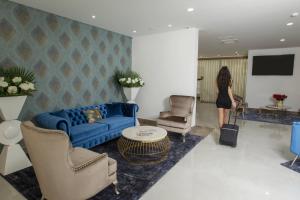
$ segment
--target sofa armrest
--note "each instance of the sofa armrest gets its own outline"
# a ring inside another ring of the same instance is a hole
[[[44,113],[37,115],[34,119],[35,121],[40,127],[48,129],[56,129],[64,131],[69,135],[70,123],[69,125],[68,121],[63,118],[56,116],[52,115],[49,113]]]
[[[139,108],[137,104],[125,103],[123,103],[124,111],[125,116],[132,117],[136,117],[136,113],[138,112]]]
[[[172,113],[169,111],[162,111],[164,112],[160,112],[159,118],[166,118],[172,116]]]

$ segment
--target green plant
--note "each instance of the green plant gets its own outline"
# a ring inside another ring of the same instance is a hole
[[[123,72],[117,71],[116,74],[116,78],[118,83],[123,87],[127,87],[131,88],[132,87],[143,87],[145,84],[141,77],[137,72],[131,70],[127,70],[129,71]]]
[[[0,96],[14,96],[31,95],[36,90],[35,87],[34,83],[35,77],[33,72],[29,71],[22,67],[13,67],[6,69],[5,70],[2,66],[0,69]]]

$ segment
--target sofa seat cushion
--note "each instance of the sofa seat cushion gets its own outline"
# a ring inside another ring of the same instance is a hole
[[[105,119],[99,120],[98,119],[97,123],[102,124],[106,124],[108,125],[110,130],[113,129],[115,129],[123,127],[128,125],[129,126],[133,126],[134,122],[135,122],[133,117],[116,116],[112,117],[110,117]]]
[[[72,142],[80,140],[84,138],[88,138],[96,135],[103,134],[107,131],[108,131],[108,125],[106,124],[97,123],[93,123],[91,124],[82,124],[74,126],[70,128],[70,134],[71,140]]]

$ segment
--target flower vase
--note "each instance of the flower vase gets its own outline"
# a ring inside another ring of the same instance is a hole
[[[278,100],[277,103],[277,107],[279,108],[283,108],[283,101],[282,100]]]
[[[127,100],[127,103],[130,103],[135,104],[136,103],[135,100],[140,89],[140,87],[130,87],[132,88],[127,87],[123,87],[123,90]],[[136,119],[136,126],[139,126],[140,124],[137,118]]]
[[[0,124],[0,143],[4,145],[4,146],[0,155],[0,172],[3,176],[25,168],[31,166],[31,163],[21,147],[18,142],[22,140],[22,136],[20,126],[21,122],[17,119],[21,111],[27,97],[28,96],[13,96],[9,97],[0,97],[0,117],[3,121]]]
[[[130,87],[132,88],[127,87],[123,87],[123,90],[125,95],[128,102],[129,103],[135,103],[135,100],[140,89],[140,87]]]

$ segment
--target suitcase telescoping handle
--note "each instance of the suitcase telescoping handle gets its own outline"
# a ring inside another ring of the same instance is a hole
[[[237,112],[238,106],[237,104],[235,111],[235,116],[234,125],[236,125],[237,117]],[[230,124],[230,122],[231,114],[232,110],[229,111],[228,124]]]

